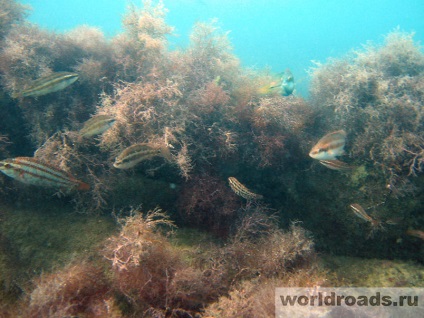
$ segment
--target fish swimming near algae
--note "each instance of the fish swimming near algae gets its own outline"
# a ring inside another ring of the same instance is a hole
[[[344,148],[346,140],[346,132],[343,130],[337,130],[339,131],[332,132],[326,135],[319,140],[312,148],[309,154],[312,158],[319,160],[335,160],[339,156],[344,154]]]
[[[258,200],[263,199],[263,196],[252,192],[242,184],[234,177],[229,177],[228,179],[231,189],[238,195],[242,197],[247,200],[258,199]]]
[[[59,91],[64,89],[75,82],[78,78],[78,74],[69,72],[55,72],[48,75],[40,78],[30,83],[28,87],[25,89],[12,95],[13,98],[28,97],[36,97]]]
[[[6,175],[18,181],[28,184],[38,186],[57,188],[69,190],[75,189],[80,190],[88,190],[91,188],[88,184],[78,180],[70,174],[58,168],[31,157],[18,157],[16,158],[11,158],[0,161],[0,171]]]
[[[342,155],[345,153],[344,149],[346,141],[346,132],[343,130],[339,130],[330,133],[321,138],[318,142],[314,145],[308,155],[314,159],[318,159],[320,163],[326,167],[333,170],[345,171],[352,170],[354,167],[347,164],[337,159],[337,157]]]
[[[321,164],[326,167],[333,170],[344,171],[349,171],[355,168],[355,167],[339,160],[335,160],[319,160],[320,164]]]
[[[279,78],[272,81],[270,83],[259,88],[258,93],[261,95],[266,95],[274,92],[278,92],[283,96],[288,96],[292,94],[295,88],[295,84],[293,75],[289,69],[285,69],[287,70],[278,75]]]
[[[142,161],[151,159],[154,157],[159,156],[164,158],[169,161],[173,160],[169,148],[165,145],[152,144],[148,143],[139,143],[131,146],[125,149],[115,160],[113,167],[120,169],[127,169],[131,168],[135,166]]]
[[[281,86],[280,84],[281,91],[281,95],[286,96],[288,96],[292,94],[294,90],[295,86],[294,78],[290,70],[288,69],[282,74],[281,79]]]
[[[89,138],[103,133],[109,129],[111,127],[112,127],[116,120],[112,117],[107,115],[98,115],[91,118],[85,122],[82,128],[79,132],[79,133],[82,137]]]

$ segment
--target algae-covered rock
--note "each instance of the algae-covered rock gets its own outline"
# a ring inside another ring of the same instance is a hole
[[[424,266],[418,263],[395,260],[365,259],[350,257],[344,257],[327,256],[323,257],[326,267],[336,275],[332,282],[334,286],[373,287],[424,287]]]
[[[63,207],[46,204],[43,208],[18,208],[11,206],[1,205],[0,209],[2,213],[1,218],[0,231],[2,235],[2,241],[8,244],[1,244],[2,254],[1,263],[12,267],[2,269],[2,275],[6,269],[12,276],[2,280],[18,282],[40,272],[49,271],[54,267],[64,265],[73,259],[86,258],[94,254],[98,244],[112,233],[115,225],[112,219],[108,217],[75,213],[70,207]],[[4,254],[6,258],[3,263]],[[9,270],[13,267],[13,272]]]

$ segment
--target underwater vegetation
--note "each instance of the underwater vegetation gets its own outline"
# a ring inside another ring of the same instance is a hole
[[[194,24],[188,47],[170,51],[167,41],[174,31],[165,21],[167,11],[162,2],[143,1],[143,7],[130,6],[123,20],[124,32],[108,40],[97,28],[82,26],[63,34],[46,31],[25,21],[25,8],[12,1],[0,1],[0,112],[0,201],[19,217],[27,217],[23,210],[44,211],[47,223],[54,220],[47,205],[94,220],[83,231],[94,232],[97,217],[114,217],[116,226],[91,243],[88,237],[83,244],[94,244],[89,255],[61,262],[38,262],[23,275],[24,264],[13,274],[12,264],[40,258],[42,248],[64,248],[67,237],[51,243],[40,234],[40,249],[22,241],[18,230],[10,220],[10,213],[0,212],[0,221],[5,228],[0,233],[0,295],[6,295],[0,309],[9,317],[269,317],[274,315],[273,288],[287,286],[335,286],[349,278],[332,275],[318,254],[327,254],[424,262],[423,238],[424,100],[424,53],[411,34],[396,30],[388,34],[381,45],[369,45],[342,58],[332,59],[311,69],[310,97],[306,99],[296,94],[294,76],[288,69],[277,76],[268,71],[243,68],[232,51],[228,33],[221,30],[215,21]],[[410,279],[392,280],[391,286],[409,285]],[[37,220],[33,233],[49,233]],[[86,237],[80,233],[63,233],[75,237]]]
[[[413,35],[396,30],[386,36],[384,45],[379,46],[367,44],[362,51],[354,51],[345,58],[331,59],[325,64],[319,65],[311,71],[312,80],[311,87],[311,104],[318,112],[316,127],[324,133],[336,129],[343,129],[346,134],[346,156],[339,156],[339,160],[348,161],[348,165],[353,171],[346,175],[352,179],[348,182],[357,193],[350,203],[357,202],[363,206],[367,206],[368,213],[372,213],[373,224],[386,225],[377,227],[387,236],[401,229],[405,232],[409,228],[422,223],[421,204],[422,171],[424,166],[423,93],[423,79],[424,57],[421,47],[413,41]]]
[[[2,39],[13,27],[14,23],[18,23],[23,21],[25,17],[25,13],[26,7],[12,0],[0,0],[0,38]]]

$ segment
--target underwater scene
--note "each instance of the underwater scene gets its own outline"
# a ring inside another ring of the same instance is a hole
[[[419,40],[424,37],[424,26],[420,20],[416,29],[386,28],[379,41],[354,44],[345,52],[334,50],[334,55],[318,56],[315,62],[302,65],[275,51],[280,64],[261,62],[250,66],[249,56],[256,54],[254,46],[242,60],[230,30],[222,28],[219,18],[193,21],[186,40],[171,41],[178,31],[167,19],[176,3],[146,0],[127,4],[124,14],[115,13],[123,28],[116,33],[83,23],[69,30],[54,30],[30,20],[34,13],[26,3],[10,0],[0,1],[0,317],[210,317],[275,317],[274,291],[278,287],[424,287],[424,52]],[[191,15],[210,8],[211,1],[182,1],[186,10],[196,3]],[[242,12],[244,1],[236,1]]]

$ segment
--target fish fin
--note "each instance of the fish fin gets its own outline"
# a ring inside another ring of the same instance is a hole
[[[258,89],[258,93],[261,95],[266,95],[270,93],[271,91],[271,87],[268,85],[264,85],[266,86],[263,86]]]
[[[355,166],[352,166],[346,163],[336,159],[331,159],[333,160],[319,160],[319,163],[328,168],[333,170],[344,171],[348,171],[352,170],[356,168]]]

